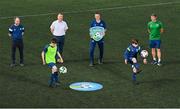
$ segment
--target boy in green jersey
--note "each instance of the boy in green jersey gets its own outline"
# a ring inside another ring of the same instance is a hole
[[[63,63],[63,60],[59,52],[58,53],[57,44],[57,40],[56,38],[52,38],[51,41],[51,43],[45,46],[45,47],[42,52],[41,57],[42,55],[42,59],[43,65],[46,65],[47,64],[51,69],[52,70],[50,80],[49,87],[53,87],[54,86],[59,85],[58,76],[58,69],[56,65],[56,55],[58,55],[60,57],[59,62],[62,63]]]
[[[161,22],[157,20],[157,16],[156,14],[152,14],[151,16],[151,20],[148,24],[149,40],[149,42],[152,54],[153,59],[152,63],[153,65],[158,64],[156,65],[161,66],[161,48],[160,50],[161,42],[161,35],[164,31],[163,26]],[[157,54],[158,60],[156,60],[156,51],[157,49]]]

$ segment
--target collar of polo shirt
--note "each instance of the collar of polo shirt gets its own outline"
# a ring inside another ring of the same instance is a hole
[[[60,23],[61,22],[63,22],[63,20],[59,21],[61,20],[56,20]]]

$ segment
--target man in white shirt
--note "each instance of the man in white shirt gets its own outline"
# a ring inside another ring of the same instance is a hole
[[[64,21],[63,20],[63,14],[61,13],[59,13],[57,17],[57,20],[52,23],[50,27],[50,30],[53,35],[57,40],[57,45],[59,53],[62,55],[63,51],[64,44],[66,32],[68,29],[67,23]]]

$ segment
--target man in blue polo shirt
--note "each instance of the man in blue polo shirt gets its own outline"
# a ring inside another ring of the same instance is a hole
[[[15,17],[14,22],[14,24],[9,27],[9,36],[11,37],[12,43],[12,55],[11,53],[12,62],[10,66],[13,67],[17,64],[15,62],[16,58],[16,55],[15,57],[16,52],[16,48],[20,49],[19,50],[20,58],[20,66],[24,66],[24,62],[23,49],[24,48],[23,41],[24,29],[25,31],[24,27],[20,24],[20,19],[19,17]]]
[[[98,64],[103,64],[103,60],[104,48],[104,38],[100,39],[102,40],[96,41],[92,38],[91,37],[90,44],[90,62],[89,66],[93,66],[94,64],[94,52],[96,44],[98,44],[100,52],[99,57]],[[92,28],[93,27],[103,27],[106,32],[106,25],[104,21],[100,19],[102,18],[101,17],[100,13],[96,12],[98,13],[95,13],[95,18],[91,23],[90,27]]]

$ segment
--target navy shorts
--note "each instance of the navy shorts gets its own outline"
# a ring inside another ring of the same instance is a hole
[[[134,58],[138,59],[135,57],[130,57],[127,59],[128,63],[131,63],[129,64],[133,65],[133,63],[132,59]]]
[[[150,48],[156,48],[160,49],[161,45],[161,40],[150,40],[149,42],[150,46],[149,44]]]
[[[55,66],[57,65],[55,63],[51,63],[47,64],[49,68],[53,68],[51,67]]]

